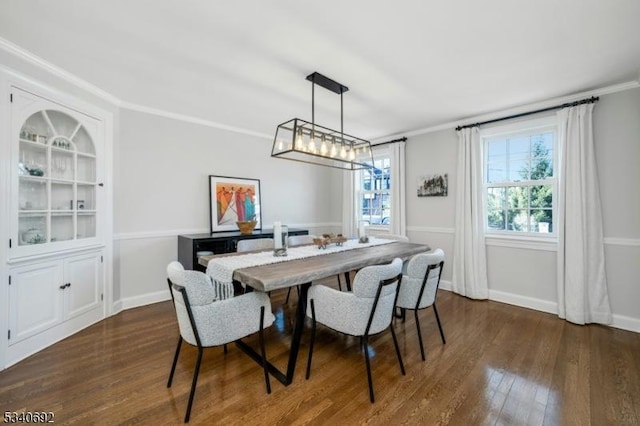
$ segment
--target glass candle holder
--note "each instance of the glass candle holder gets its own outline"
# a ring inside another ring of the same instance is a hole
[[[287,256],[288,238],[288,225],[281,225],[278,221],[274,225],[274,256],[280,257]]]

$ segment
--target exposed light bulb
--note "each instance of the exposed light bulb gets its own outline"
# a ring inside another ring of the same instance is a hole
[[[344,146],[342,146],[340,153],[340,157],[343,158],[345,158],[347,154],[346,150]]]
[[[283,149],[283,142],[281,139],[278,144],[278,150],[282,151]]]
[[[337,148],[335,143],[333,143],[331,144],[330,155],[331,157],[335,157],[337,153]]]
[[[302,132],[298,132],[298,133],[295,144],[295,148],[298,150],[302,150],[303,146]]]
[[[312,132],[310,136],[310,140],[308,145],[309,149],[309,151],[314,152],[315,152],[316,148],[315,139],[313,132]]]
[[[326,155],[328,151],[328,148],[324,137],[323,135],[320,148],[320,152],[322,155]]]
[[[353,148],[351,151],[350,149],[349,158],[350,160],[354,160],[355,158],[355,152]]]

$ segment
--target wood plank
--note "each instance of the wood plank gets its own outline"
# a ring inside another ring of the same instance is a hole
[[[442,345],[433,314],[429,309],[419,312],[428,359],[422,363],[412,316],[394,323],[407,373],[405,377],[400,374],[390,334],[384,332],[371,340],[372,370],[377,403],[369,404],[364,359],[357,339],[343,336],[325,328],[318,329],[311,380],[304,379],[309,329],[303,335],[300,363],[291,386],[286,387],[272,379],[272,394],[266,395],[261,367],[231,344],[227,355],[219,348],[205,350],[190,424],[366,424],[377,425],[404,424],[548,424],[637,425],[640,413],[640,334],[599,326],[576,326],[551,315],[495,302],[473,301],[440,289],[438,296],[438,307],[448,342]],[[0,408],[9,411],[54,411],[56,424],[182,424],[197,351],[184,344],[171,389],[165,388],[178,333],[172,302],[164,302],[129,310],[94,325],[0,372]],[[295,302],[284,305],[285,291],[272,293],[272,305],[277,322],[266,330],[267,357],[279,366],[287,362]],[[257,335],[245,340],[255,348],[258,344]]]
[[[241,269],[236,270],[233,275],[234,279],[261,291],[269,291],[315,281],[342,273],[362,268],[367,266],[387,263],[396,258],[406,259],[415,254],[427,252],[431,249],[427,245],[402,242],[393,242],[393,243],[351,250],[284,262]]]

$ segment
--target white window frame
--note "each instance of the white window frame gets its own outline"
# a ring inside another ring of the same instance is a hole
[[[545,243],[557,243],[557,217],[558,195],[558,150],[559,146],[558,141],[559,134],[556,115],[521,121],[505,125],[492,127],[480,130],[480,134],[483,151],[483,182],[482,193],[484,230],[488,245],[504,246],[506,240],[514,241],[514,247],[518,247],[518,241],[539,243],[543,245],[531,245],[531,249],[552,250]],[[553,178],[535,181],[535,185],[551,185],[553,193],[552,210],[552,218],[553,228],[551,233],[526,232],[490,229],[488,225],[488,203],[487,196],[489,187],[535,186],[529,181],[525,181],[520,185],[516,182],[488,183],[486,173],[488,158],[488,152],[487,145],[489,140],[501,137],[514,137],[544,132],[553,130],[554,134],[553,161]],[[498,239],[504,242],[497,241]]]
[[[364,175],[365,171],[361,169],[359,179],[355,180],[358,184],[357,192],[357,213],[358,221],[363,220],[362,201],[366,194],[372,194],[379,193],[377,194],[389,193],[389,200],[392,200],[393,195],[391,184],[388,190],[364,190]],[[382,160],[387,159],[389,162],[389,179],[391,179],[391,167],[392,167],[390,155],[387,149],[381,150],[376,150],[374,149],[372,153],[374,164],[378,160]],[[370,224],[369,229],[373,231],[389,231],[391,220],[393,213],[390,205],[389,208],[389,224]],[[383,217],[381,213],[381,221]]]

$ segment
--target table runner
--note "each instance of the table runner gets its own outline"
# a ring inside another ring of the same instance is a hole
[[[289,261],[350,250],[386,244],[396,242],[393,240],[373,237],[369,237],[369,243],[359,243],[357,239],[347,240],[341,247],[334,244],[329,245],[324,249],[320,249],[315,245],[308,245],[289,248],[287,257],[277,257],[273,255],[273,250],[234,256],[225,256],[211,259],[208,263],[206,273],[212,279],[217,296],[221,299],[227,298],[233,296],[233,272],[237,269],[245,268]]]

